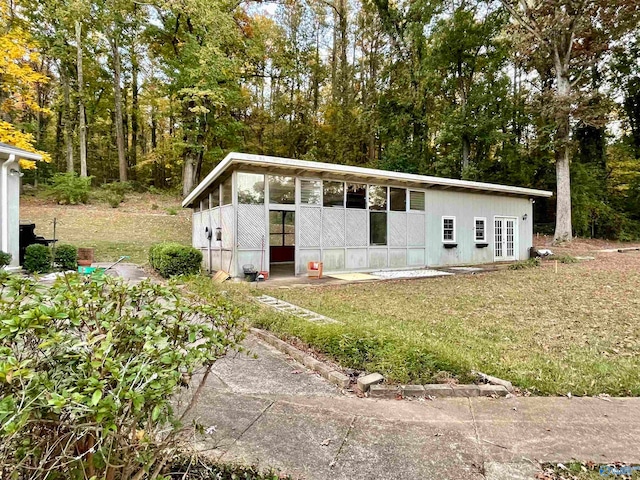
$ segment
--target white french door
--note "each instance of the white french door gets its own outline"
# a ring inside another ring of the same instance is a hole
[[[518,251],[517,238],[517,219],[509,217],[495,217],[494,222],[494,253],[495,261],[508,261],[517,260]]]

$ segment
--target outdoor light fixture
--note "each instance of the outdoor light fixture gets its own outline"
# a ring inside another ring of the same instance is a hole
[[[522,218],[523,221],[526,221],[528,217],[528,214],[525,213]]]
[[[10,175],[14,176],[23,177],[24,175],[25,174],[16,169],[10,169],[9,172]]]
[[[215,237],[216,241],[221,241],[222,239],[222,231],[221,227],[216,227],[215,232]]]

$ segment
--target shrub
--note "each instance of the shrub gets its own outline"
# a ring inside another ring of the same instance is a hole
[[[67,244],[63,244],[56,247],[54,255],[54,261],[61,269],[66,270],[75,270],[77,267],[78,250],[75,246]]]
[[[167,208],[166,211],[169,215],[173,216],[177,215],[178,212],[176,208],[170,207],[171,208]]]
[[[178,243],[167,242],[154,245],[150,248],[149,255],[149,259],[150,265],[164,277],[167,278],[172,276],[181,275],[195,274],[199,273],[202,261],[202,253],[198,250],[192,247],[183,245]]]
[[[0,268],[3,268],[7,266],[11,263],[12,259],[12,255],[8,253],[1,251],[0,252]]]
[[[133,285],[114,277],[95,275],[87,277],[71,274],[59,279],[49,288],[43,289],[30,279],[6,274],[0,277],[0,288],[5,294],[0,297],[0,478],[101,479],[161,478],[151,473],[162,468],[184,438],[204,429],[201,425],[181,425],[197,401],[214,362],[231,350],[241,350],[239,343],[244,335],[239,312],[220,296],[204,305],[186,296],[174,286],[165,286],[146,281]],[[194,394],[190,397],[177,395],[190,383]],[[195,371],[204,372],[201,378],[190,380]]]
[[[52,256],[50,248],[44,245],[38,244],[28,245],[25,251],[25,255],[23,264],[23,268],[30,273],[46,273],[51,271]]]
[[[51,181],[51,184],[47,190],[47,194],[52,197],[60,204],[69,204],[73,205],[81,203],[87,203],[89,196],[92,177],[80,177],[75,173],[55,173]]]
[[[556,260],[560,262],[561,263],[566,264],[579,263],[579,259],[576,258],[570,255],[559,255],[557,256],[555,255],[550,257],[551,260]]]
[[[510,264],[508,268],[511,270],[519,270],[538,267],[542,264],[540,258],[531,258],[524,261],[520,261]]]
[[[120,204],[124,201],[125,197],[113,192],[108,192],[105,197],[106,200],[109,205],[113,208],[118,208]]]

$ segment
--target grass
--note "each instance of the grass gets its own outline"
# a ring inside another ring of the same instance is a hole
[[[191,245],[191,212],[180,208],[180,198],[167,195],[141,194],[127,194],[125,203],[118,208],[112,208],[106,203],[94,203],[87,205],[61,206],[38,197],[21,197],[20,220],[36,223],[36,234],[48,238],[53,238],[53,218],[57,219],[56,235],[60,243],[68,243],[81,247],[92,247],[96,249],[96,261],[114,261],[124,254],[130,256],[132,262],[142,264],[147,263],[149,246],[162,241],[174,241]],[[176,214],[169,214],[164,209],[173,209]],[[162,209],[153,209],[153,205],[159,205]]]
[[[469,381],[474,370],[510,380],[517,386],[536,394],[563,395],[640,395],[640,298],[637,293],[640,286],[640,253],[600,254],[596,260],[574,264],[560,264],[556,275],[553,262],[544,262],[542,267],[514,271],[506,269],[493,273],[414,280],[269,290],[269,294],[336,319],[341,324],[315,324],[249,304],[246,297],[266,291],[245,285],[224,285],[248,311],[254,325],[272,330],[283,337],[295,337],[344,366],[384,374],[392,383],[429,383],[449,372],[462,382]],[[204,294],[214,288],[207,280],[197,280],[192,287]]]
[[[607,464],[599,465],[592,462],[571,462],[564,464],[546,464],[542,466],[543,474],[537,478],[541,478],[547,480],[592,480],[606,478],[640,479],[640,466],[621,464]]]

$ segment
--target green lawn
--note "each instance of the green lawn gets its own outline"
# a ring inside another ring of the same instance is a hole
[[[415,280],[269,290],[269,294],[339,320],[341,324],[314,324],[298,318],[276,313],[246,300],[251,295],[266,292],[247,285],[225,285],[248,310],[253,323],[285,337],[294,337],[346,367],[382,372],[389,381],[403,383],[427,383],[451,375],[463,382],[471,379],[470,372],[476,370],[510,380],[517,386],[537,394],[593,395],[602,393],[640,396],[640,252],[623,254],[600,254],[596,260],[573,264],[559,264],[557,275],[551,263],[533,269]],[[193,285],[201,294],[216,287],[201,279]]]
[[[118,208],[112,208],[103,203],[94,203],[87,205],[64,206],[33,197],[21,197],[20,220],[36,223],[36,234],[51,239],[53,235],[53,218],[58,219],[56,235],[60,243],[68,243],[81,247],[94,247],[96,251],[96,261],[115,261],[122,255],[130,256],[132,262],[143,264],[147,262],[149,246],[162,241],[174,241],[191,245],[191,212],[180,208],[180,198],[164,195],[138,194],[129,194],[126,201]],[[176,215],[170,215],[171,208],[179,213]]]

